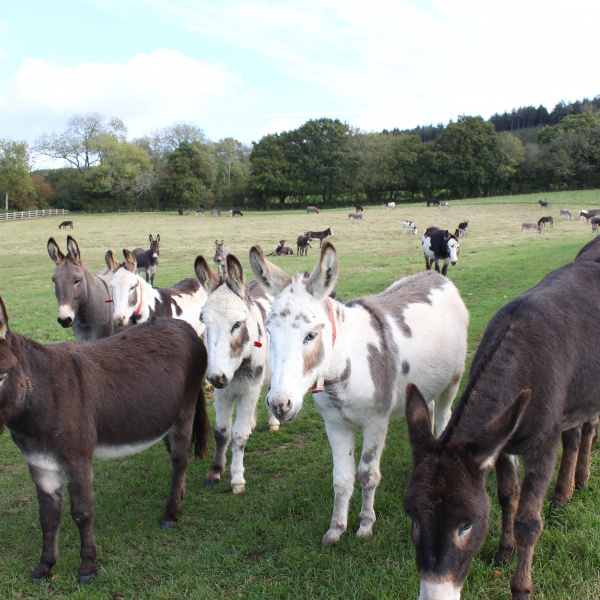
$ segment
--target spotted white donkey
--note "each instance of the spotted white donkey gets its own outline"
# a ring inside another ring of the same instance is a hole
[[[346,529],[349,504],[355,481],[355,433],[362,430],[364,442],[358,468],[358,478],[362,487],[362,504],[358,537],[370,536],[376,519],[373,505],[375,492],[380,480],[380,461],[390,419],[404,416],[406,383],[414,381],[423,391],[439,436],[449,420],[452,402],[458,389],[463,372],[467,346],[468,312],[455,286],[439,273],[428,271],[400,280],[378,295],[357,299],[345,304],[329,298],[338,276],[339,262],[335,247],[329,242],[324,242],[319,262],[311,274],[299,273],[291,277],[265,258],[259,245],[250,250],[250,264],[256,279],[266,292],[274,296],[272,308],[266,323],[270,335],[271,387],[266,404],[281,421],[293,419],[301,408],[304,395],[315,381],[324,389],[313,394],[314,401],[323,418],[333,454],[334,507],[330,527],[322,539],[323,545],[336,543]]]

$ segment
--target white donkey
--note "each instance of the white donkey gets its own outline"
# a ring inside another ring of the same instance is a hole
[[[338,275],[339,263],[334,246],[328,241],[323,246],[319,263],[307,279],[305,272],[291,277],[265,258],[259,246],[250,250],[250,262],[253,273],[265,291],[275,296],[267,324],[270,340],[272,379],[267,405],[281,421],[293,419],[301,407],[304,395],[315,381],[314,401],[324,420],[333,455],[333,483],[335,498],[330,527],[322,539],[323,546],[337,542],[346,529],[349,501],[353,491],[356,467],[354,456],[356,431],[362,431],[364,437],[362,453],[358,467],[358,477],[363,490],[358,537],[370,536],[376,519],[373,506],[375,492],[380,480],[380,460],[390,419],[404,416],[406,383],[413,382],[426,391],[425,396],[440,435],[449,420],[452,402],[457,392],[463,371],[467,345],[468,312],[455,286],[439,273],[428,271],[400,280],[378,295],[357,299],[345,304],[329,298]]]
[[[227,275],[225,280],[212,270],[203,256],[197,256],[195,263],[195,273],[208,296],[201,313],[201,319],[206,328],[206,345],[208,353],[207,379],[215,388],[215,452],[211,467],[206,477],[206,486],[213,486],[220,481],[220,477],[226,466],[226,452],[228,445],[232,439],[231,483],[233,494],[244,492],[245,485],[243,460],[245,446],[252,431],[256,425],[257,404],[262,388],[270,386],[269,351],[269,340],[263,323],[272,303],[272,297],[265,294],[256,282],[247,285],[241,264],[233,254],[226,256],[226,269]],[[279,422],[269,411],[270,430],[279,430]],[[232,429],[232,415],[235,406],[236,418]]]
[[[203,324],[199,320],[202,307],[206,299],[206,293],[196,278],[187,278],[169,288],[154,288],[136,273],[137,266],[135,257],[131,251],[123,249],[125,263],[119,263],[114,257],[111,249],[105,255],[106,266],[114,273],[109,284],[114,304],[114,320],[116,325],[126,327],[130,325],[147,321],[153,316],[178,318],[187,322],[195,329],[199,336],[203,334],[205,329]]]

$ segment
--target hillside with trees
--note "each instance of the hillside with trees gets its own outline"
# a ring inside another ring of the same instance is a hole
[[[445,125],[424,125],[411,130],[363,131],[339,120],[326,118],[310,120],[294,130],[264,136],[249,147],[232,138],[210,141],[196,124],[178,123],[129,142],[126,125],[117,118],[108,119],[97,113],[73,116],[62,133],[41,134],[31,148],[24,142],[0,139],[0,192],[11,210],[57,207],[74,211],[157,210],[228,208],[292,208],[309,202],[325,208],[353,203],[376,204],[386,201],[404,202],[431,197],[449,199],[570,189],[600,188],[600,95],[590,100],[558,104],[551,110],[530,106],[492,115],[488,121],[479,116],[461,116]],[[32,155],[63,162],[64,168],[33,170]]]

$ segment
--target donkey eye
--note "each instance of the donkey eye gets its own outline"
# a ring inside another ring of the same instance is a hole
[[[75,287],[76,286],[79,285],[79,284],[81,280],[79,279],[75,279],[73,283]]]
[[[458,533],[459,537],[463,536],[464,535],[470,531],[472,527],[472,523],[464,523],[458,527]]]
[[[242,323],[243,322],[235,322],[231,330],[231,334],[232,333],[236,330],[241,327]]]
[[[317,337],[317,333],[316,332],[312,332],[308,334],[307,334],[305,338],[304,339],[304,344],[307,344],[312,341]]]

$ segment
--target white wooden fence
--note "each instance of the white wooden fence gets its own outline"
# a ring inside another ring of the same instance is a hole
[[[44,209],[46,210],[26,211],[16,212],[0,213],[0,222],[21,219],[44,217],[56,215],[68,215],[71,213],[67,210],[61,209]]]

